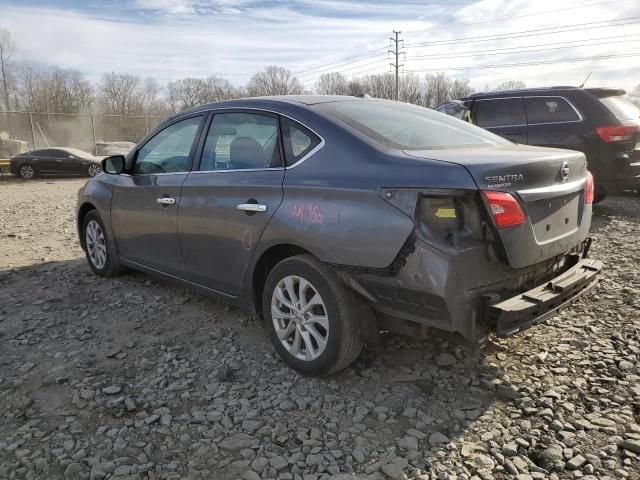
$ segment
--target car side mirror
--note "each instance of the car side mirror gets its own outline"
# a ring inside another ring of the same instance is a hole
[[[121,174],[124,170],[125,164],[125,157],[122,155],[114,155],[104,158],[102,161],[102,169],[104,173],[110,174],[117,175]]]

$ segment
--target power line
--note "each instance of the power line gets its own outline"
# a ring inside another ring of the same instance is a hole
[[[613,0],[609,1],[586,3],[581,4],[570,7],[561,8],[552,10],[548,10],[526,14],[510,16],[495,17],[490,19],[472,22],[453,22],[449,23],[445,26],[433,29],[428,27],[428,32],[430,33],[434,31],[445,30],[450,30],[452,25],[459,25],[463,26],[483,24],[501,20],[510,20],[532,16],[541,15],[546,15],[563,11],[567,11],[577,9],[582,9],[587,7],[600,5],[622,3],[626,1],[632,1],[630,0]],[[422,32],[422,30],[413,30],[411,31],[405,32],[405,34]]]
[[[630,18],[583,23],[557,27],[550,27],[542,29],[536,29],[519,32],[514,32],[481,36],[469,37],[465,37],[454,39],[429,42],[422,42],[406,44],[407,47],[412,46],[419,46],[442,45],[456,43],[465,43],[481,41],[501,40],[541,35],[545,35],[575,31],[596,28],[605,28],[616,27],[633,24],[640,23],[640,22],[632,22],[610,25],[597,25],[604,23],[617,22],[640,19],[640,17],[628,17]],[[554,32],[549,32],[549,30],[559,30]]]
[[[542,47],[550,45],[558,45],[558,43],[552,43],[533,45],[528,45],[517,47],[512,47],[489,50],[481,50],[457,52],[451,52],[447,54],[442,54],[420,55],[413,57],[408,57],[407,60],[417,60],[425,58],[435,59],[457,57],[468,57],[501,54],[512,54],[533,52],[555,50],[560,50],[568,48],[577,48],[587,46],[596,46],[640,41],[639,38],[634,40],[620,40],[604,42],[590,43],[579,43],[582,41],[577,41],[565,42],[564,46],[559,46],[548,48],[532,48],[535,47]],[[594,41],[604,39],[617,39],[638,36],[638,34],[625,35],[609,37],[604,37],[596,39],[590,39]],[[520,50],[514,51],[516,49]]]
[[[313,72],[328,66],[345,63],[345,60],[354,59],[354,58],[363,57],[362,59],[373,56],[379,51],[387,49],[387,47],[383,47],[372,50],[366,52],[348,57],[346,57],[339,61],[332,62],[312,68],[305,70],[298,71],[297,73],[293,73],[297,76],[304,76],[305,72]]]
[[[371,68],[370,65],[379,64],[383,62],[385,63],[384,67],[387,67],[388,58],[382,58],[366,64],[359,65],[345,69],[339,70],[335,70],[328,73],[335,73],[344,74],[350,71],[349,76],[356,75],[364,74],[380,68],[380,66]],[[305,80],[299,80],[303,83],[312,83],[322,76],[324,74],[320,73]],[[359,70],[364,67],[368,67],[364,70]],[[359,71],[352,71],[357,70]]]
[[[490,65],[469,66],[461,67],[444,67],[437,69],[429,69],[407,70],[404,73],[417,73],[452,70],[464,70],[485,69],[509,67],[514,67],[551,64],[560,63],[579,62],[584,61],[606,59],[635,57],[640,56],[640,52],[632,52],[625,54],[596,56],[576,58],[571,58],[555,60],[531,62],[514,63]]]
[[[331,72],[331,73],[336,72],[341,72],[363,67],[369,65],[383,61],[387,62],[389,57],[385,56],[384,58],[380,58],[371,62],[366,62],[368,63],[354,65],[350,67],[346,64],[335,69],[333,67],[325,69],[325,70],[317,72],[306,74],[298,77],[299,79],[312,78],[316,78],[320,76],[324,73]],[[344,67],[348,67],[348,68],[344,69]]]

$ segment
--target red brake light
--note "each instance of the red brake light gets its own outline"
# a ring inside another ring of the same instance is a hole
[[[525,222],[526,217],[517,200],[510,194],[505,192],[489,191],[482,192],[490,207],[497,228],[504,228],[519,225]]]
[[[585,204],[589,204],[593,203],[594,197],[594,181],[591,172],[587,171],[587,175],[585,187]]]
[[[632,140],[638,128],[636,125],[610,125],[608,126],[604,126],[596,127],[595,130],[600,139],[607,143],[622,142]]]

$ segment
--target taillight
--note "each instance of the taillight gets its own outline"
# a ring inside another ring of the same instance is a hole
[[[589,204],[593,203],[594,197],[594,181],[591,172],[587,171],[587,175],[585,187],[585,204]]]
[[[526,219],[525,215],[516,199],[510,194],[505,192],[489,191],[482,191],[483,194],[491,210],[497,228],[505,228],[522,224]]]
[[[600,139],[607,143],[622,142],[632,140],[638,128],[636,125],[609,125],[607,126],[600,126],[595,128],[596,133]]]

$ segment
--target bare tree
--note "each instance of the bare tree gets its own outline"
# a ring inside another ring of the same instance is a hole
[[[140,87],[140,81],[139,77],[121,73],[111,72],[104,74],[98,87],[100,103],[104,113],[121,115],[123,116],[137,114],[141,113],[143,102],[143,93]]]
[[[43,67],[32,64],[23,64],[19,70],[17,75],[19,86],[17,93],[18,99],[17,103],[19,108],[27,111],[61,113],[77,113],[88,110],[94,102],[94,88],[79,71]]]
[[[259,72],[253,75],[247,85],[247,91],[250,96],[275,95],[295,95],[304,93],[304,88],[300,81],[288,70],[282,67],[271,65],[266,67],[264,71]]]
[[[171,82],[167,85],[168,97],[168,101],[173,111],[178,111],[190,108],[204,103],[205,91],[206,85],[202,79],[188,77],[190,78],[184,78]]]
[[[450,91],[450,79],[443,73],[439,73],[435,74],[430,74],[425,77],[425,100],[424,105],[430,107],[436,106],[450,99],[449,89]]]
[[[509,80],[501,82],[492,90],[496,91],[500,91],[520,89],[525,88],[526,86],[525,82],[518,80]]]
[[[238,91],[233,87],[229,81],[223,78],[215,76],[210,76],[205,81],[205,103],[209,103],[238,98]]]
[[[2,81],[4,110],[8,111],[11,110],[11,102],[10,98],[14,80],[13,74],[11,70],[13,57],[15,53],[16,47],[12,39],[9,31],[0,27],[0,76]]]
[[[460,79],[456,78],[451,81],[449,88],[449,99],[459,99],[467,96],[474,92],[474,90],[469,84],[469,80],[465,79]]]
[[[391,99],[395,98],[395,75],[388,73],[387,74],[373,75],[366,76],[362,78],[362,83],[364,84],[365,92],[374,98]]]
[[[315,85],[315,90],[318,94],[325,95],[348,95],[349,89],[347,78],[343,74],[336,72],[330,72],[320,75]]]
[[[422,105],[424,100],[424,88],[418,75],[409,74],[400,78],[399,87],[399,96],[401,101],[413,104]]]

